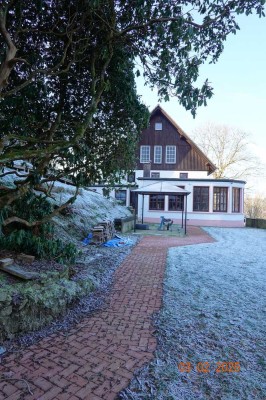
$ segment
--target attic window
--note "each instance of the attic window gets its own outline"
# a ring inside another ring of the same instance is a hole
[[[155,125],[155,130],[157,131],[161,131],[162,129],[162,122],[156,122]]]

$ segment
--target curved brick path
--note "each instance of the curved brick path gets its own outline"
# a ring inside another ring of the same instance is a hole
[[[115,399],[118,393],[127,386],[135,370],[153,358],[153,353],[156,347],[156,340],[152,334],[151,315],[160,309],[162,298],[162,285],[168,248],[183,245],[210,242],[214,240],[199,228],[189,227],[188,236],[184,238],[150,236],[143,238],[117,270],[115,274],[115,280],[107,306],[103,311],[99,311],[88,317],[71,329],[67,337],[62,333],[54,334],[29,347],[22,353],[17,353],[4,357],[0,366],[0,375],[13,379],[24,379],[28,382],[32,395],[28,391],[26,382],[14,380],[0,381],[0,400],[79,400],[84,399],[88,400]]]

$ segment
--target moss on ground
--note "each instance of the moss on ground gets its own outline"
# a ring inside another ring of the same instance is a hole
[[[84,280],[74,281],[58,276],[58,273],[52,273],[43,274],[40,280],[32,282],[22,282],[15,285],[2,284],[0,295],[0,342],[8,338],[12,338],[15,334],[32,330],[38,329],[45,325],[49,324],[55,318],[65,313],[68,306],[83,296],[87,295],[95,289],[95,285],[90,278],[82,279]]]

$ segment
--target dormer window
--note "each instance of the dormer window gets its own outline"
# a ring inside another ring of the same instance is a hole
[[[162,129],[162,122],[156,122],[155,125],[155,130],[157,131],[161,131]]]

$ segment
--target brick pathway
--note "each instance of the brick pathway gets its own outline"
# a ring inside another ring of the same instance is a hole
[[[107,306],[103,311],[99,311],[84,319],[69,331],[67,336],[60,332],[52,335],[27,348],[23,353],[16,353],[4,357],[0,366],[0,377],[9,378],[0,382],[0,400],[83,400],[108,400],[115,399],[118,393],[128,385],[133,376],[134,371],[152,359],[156,344],[151,321],[152,314],[160,309],[162,298],[162,285],[168,247],[208,242],[214,241],[201,228],[189,227],[188,236],[184,238],[145,237],[133,250],[117,270],[115,274],[115,280]]]

